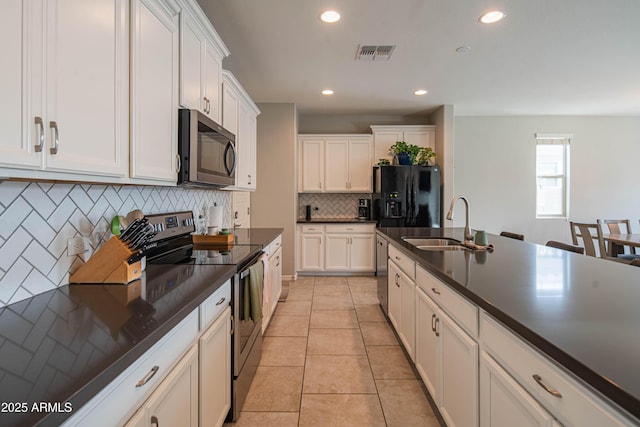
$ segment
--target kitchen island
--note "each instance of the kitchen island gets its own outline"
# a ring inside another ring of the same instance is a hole
[[[640,268],[489,234],[489,242],[495,246],[494,252],[466,251],[429,251],[421,250],[404,241],[402,237],[445,237],[463,240],[463,229],[454,228],[432,229],[378,228],[377,233],[424,271],[465,298],[479,309],[476,318],[481,351],[485,339],[483,325],[489,325],[494,318],[497,324],[549,359],[605,402],[610,401],[627,413],[623,418],[623,424],[635,425],[640,423],[640,372],[637,368],[637,362],[640,358],[640,311],[637,306],[640,299]],[[564,419],[563,424],[576,424]],[[433,324],[424,329],[433,330]],[[419,332],[416,328],[416,343]]]

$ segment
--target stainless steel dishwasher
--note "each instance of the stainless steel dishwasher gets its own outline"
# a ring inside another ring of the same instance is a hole
[[[377,290],[378,298],[382,309],[386,316],[388,316],[388,291],[387,272],[388,242],[380,236],[376,236],[376,264]]]

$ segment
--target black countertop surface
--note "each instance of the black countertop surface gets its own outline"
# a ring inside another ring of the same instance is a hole
[[[0,426],[47,425],[56,426],[74,413],[64,411],[67,401],[75,411],[86,403],[212,294],[236,272],[236,265],[149,264],[138,284],[144,284],[142,296],[128,303],[122,300],[122,292],[124,285],[67,285],[0,309],[0,403],[27,403],[28,411],[20,414],[7,405],[0,409]],[[283,229],[237,229],[236,234],[238,244],[267,245],[281,233]],[[34,402],[60,402],[62,411],[50,413],[30,411]]]
[[[296,222],[300,224],[311,223],[374,223],[375,225],[376,221],[374,220],[361,220],[355,217],[351,218],[314,218],[312,217],[309,221],[304,218],[299,218]]]
[[[385,238],[408,254],[420,265],[485,310],[527,341],[636,417],[640,418],[640,287],[640,268],[610,261],[489,234],[489,242],[495,246],[494,252],[440,251],[436,252],[422,251],[402,241],[403,236],[451,237],[462,241],[464,233],[462,228],[431,229],[427,228],[378,228]]]

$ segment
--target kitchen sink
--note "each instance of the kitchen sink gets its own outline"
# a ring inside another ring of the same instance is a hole
[[[410,244],[418,249],[428,251],[447,251],[470,250],[470,249],[464,246],[460,241],[449,238],[418,238],[404,237],[403,239],[406,243]]]

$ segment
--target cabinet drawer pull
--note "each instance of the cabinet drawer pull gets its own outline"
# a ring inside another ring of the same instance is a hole
[[[216,306],[220,305],[227,299],[223,297],[223,298],[220,299],[216,304]]]
[[[400,287],[399,282],[400,277],[396,272],[395,277],[395,283],[397,287]]]
[[[251,181],[251,175],[248,175],[248,184],[249,184],[253,183]]]
[[[350,231],[355,230],[352,228],[348,228],[345,230]]]
[[[152,367],[152,368],[146,376],[139,381],[138,382],[135,387],[138,388],[143,386],[147,384],[159,370],[159,366],[156,365]]]
[[[441,294],[440,291],[435,288],[431,288],[432,292],[437,295],[440,295]]]
[[[435,332],[436,332],[435,327],[436,314],[434,314],[436,313],[432,314],[432,331]]]
[[[435,329],[434,331],[437,337],[441,336],[440,335],[438,326],[440,322],[440,319],[436,317],[435,322]]]
[[[179,154],[176,155],[177,161],[176,172],[179,173],[180,173],[181,167],[181,159]]]
[[[45,144],[44,125],[41,117],[35,117],[35,124],[37,125],[39,132],[39,136],[38,138],[40,142],[39,145],[35,145],[34,150],[35,148],[35,152],[41,152],[43,149]]]
[[[154,427],[159,427],[159,421],[157,417],[152,415],[150,420],[152,425],[156,426]]]
[[[560,392],[556,390],[551,388],[545,384],[544,383],[540,375],[535,374],[531,376],[544,390],[553,396],[557,398],[562,398],[562,394]]]
[[[399,261],[401,260],[401,258],[397,256],[395,256],[395,259]]]
[[[50,121],[50,127],[53,131],[54,145],[50,149],[50,154],[54,155],[58,153],[59,145],[59,133],[58,129],[57,122],[53,121]]]

